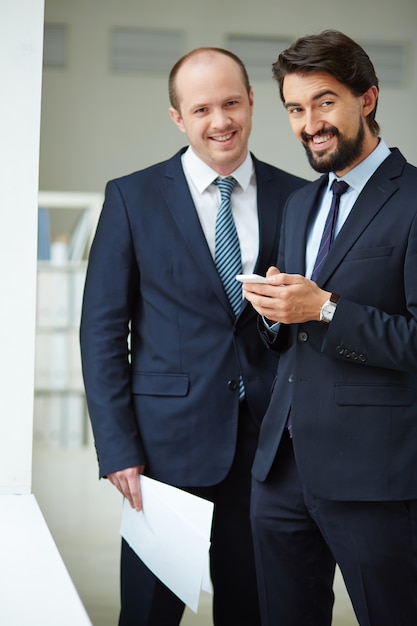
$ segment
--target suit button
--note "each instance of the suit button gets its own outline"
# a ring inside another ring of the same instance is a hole
[[[229,380],[227,384],[229,390],[233,391],[237,389],[238,387],[238,383],[234,380]]]
[[[343,346],[339,346],[341,345],[337,346],[336,350],[339,355],[342,356],[344,352],[344,350]]]
[[[308,341],[308,333],[304,331],[300,331],[298,334],[298,339],[300,342],[304,342]]]
[[[362,354],[359,354],[359,359],[361,362],[365,362],[367,359],[366,355]]]
[[[347,349],[345,349],[343,353],[344,356],[348,358],[352,357],[351,356],[351,352]]]
[[[288,379],[288,382],[292,383],[294,380],[294,376],[295,375],[291,374]]]

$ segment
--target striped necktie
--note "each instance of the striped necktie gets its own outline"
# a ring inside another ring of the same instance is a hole
[[[236,183],[235,178],[229,177],[222,179],[216,179],[213,183],[219,187],[221,198],[220,206],[216,217],[215,238],[215,263],[220,277],[223,283],[225,291],[228,297],[236,317],[240,311],[242,300],[242,289],[240,284],[235,278],[237,274],[241,273],[242,269],[240,246],[238,236],[231,209],[231,194]]]
[[[235,316],[237,316],[240,310],[242,302],[242,290],[241,286],[235,277],[242,271],[242,267],[240,247],[238,236],[231,209],[231,195],[237,181],[232,177],[222,179],[218,178],[213,183],[219,187],[221,200],[216,219],[215,236],[215,263],[220,277],[223,283],[225,291],[231,304]],[[245,396],[245,391],[242,377],[240,375],[239,380],[239,397],[241,401]]]
[[[331,188],[333,193],[331,205],[324,228],[318,252],[312,274],[310,279],[316,282],[323,263],[329,251],[333,241],[335,228],[339,207],[341,195],[346,192],[349,186],[345,181],[338,181],[335,179],[332,184]]]

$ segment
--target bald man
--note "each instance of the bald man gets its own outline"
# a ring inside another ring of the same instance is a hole
[[[259,161],[249,151],[248,142],[252,124],[253,94],[244,64],[228,50],[205,48],[192,51],[176,63],[169,76],[170,117],[190,143],[169,160],[108,183],[102,212],[90,255],[82,316],[81,337],[84,379],[101,475],[108,478],[137,511],[142,507],[140,479],[141,473],[213,501],[214,507],[210,561],[214,592],[213,613],[215,626],[260,625],[249,512],[250,474],[261,421],[269,400],[277,361],[258,336],[256,311],[239,296],[234,308],[216,264],[216,217],[223,198],[218,179],[227,178],[232,191],[229,203],[240,248],[240,272],[264,274],[276,261],[282,209],[289,194],[307,182]],[[179,624],[185,606],[147,568],[123,540],[122,545],[120,626],[173,626]]]

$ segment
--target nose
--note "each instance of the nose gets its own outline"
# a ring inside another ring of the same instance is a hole
[[[306,110],[304,122],[305,122],[304,129],[305,132],[310,135],[314,135],[324,127],[324,122],[320,118],[320,113],[315,109],[310,110]]]
[[[224,129],[228,125],[230,121],[230,117],[227,110],[222,107],[214,109],[212,116],[212,124],[213,128],[220,129]]]

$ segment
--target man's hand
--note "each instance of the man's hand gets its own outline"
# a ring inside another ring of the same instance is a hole
[[[139,476],[143,473],[145,466],[141,465],[121,470],[107,475],[108,480],[118,489],[129,502],[132,508],[138,511],[142,510],[142,500]]]
[[[320,309],[326,300],[330,298],[331,293],[320,289],[317,284],[301,275],[280,273],[277,267],[270,267],[267,273],[268,284],[262,283],[247,283],[243,285],[244,294],[246,298],[260,315],[274,323],[279,322],[284,324],[301,323],[320,319]]]

